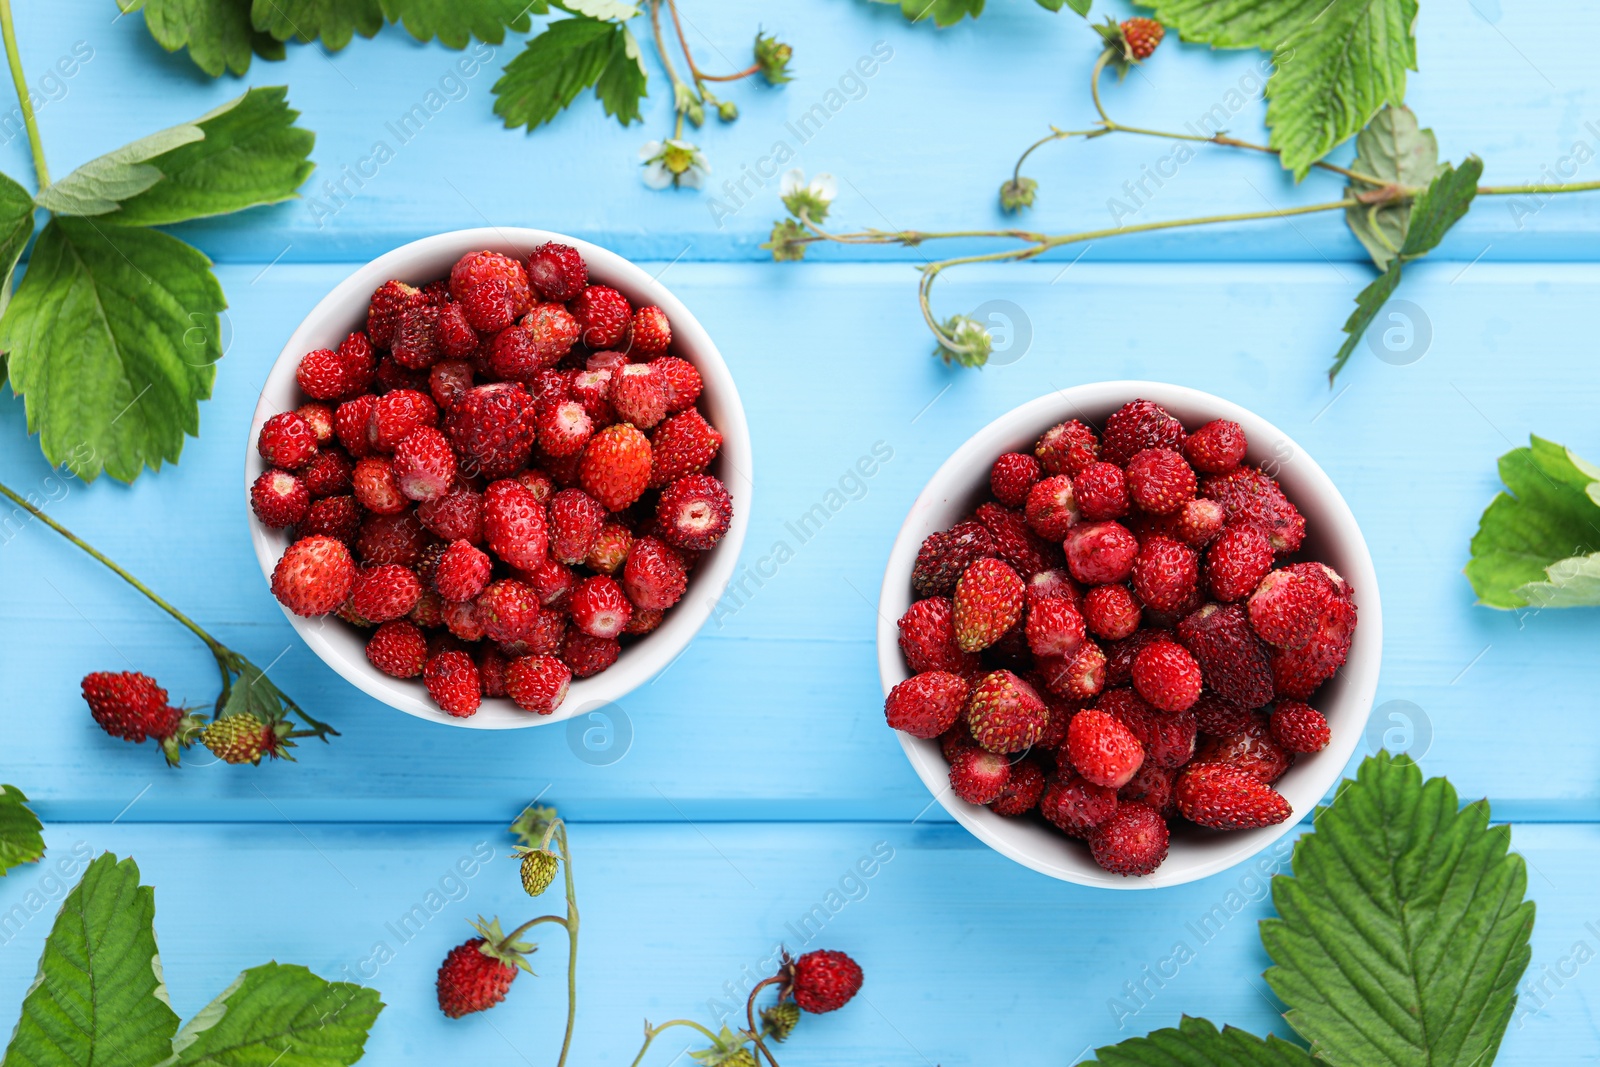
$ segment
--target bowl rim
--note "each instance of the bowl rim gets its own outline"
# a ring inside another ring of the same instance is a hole
[[[362,656],[352,657],[334,645],[325,629],[332,617],[301,618],[273,599],[302,640],[336,673],[375,700],[419,718],[467,729],[521,729],[561,722],[604,708],[660,674],[685,651],[711,614],[734,574],[750,519],[753,494],[751,443],[743,403],[727,363],[701,322],[663,282],[620,254],[577,237],[536,227],[486,226],[444,232],[402,244],[357,268],[325,294],[290,334],[263,381],[245,447],[244,482],[246,492],[266,466],[254,447],[264,421],[285,408],[266,399],[270,391],[292,383],[298,359],[316,345],[310,338],[327,331],[329,320],[354,323],[377,287],[389,279],[448,273],[450,262],[475,249],[512,250],[524,257],[541,243],[556,242],[572,246],[581,253],[593,280],[622,290],[635,306],[653,304],[665,311],[673,327],[674,349],[689,352],[705,386],[699,406],[717,408],[715,424],[724,437],[718,461],[734,507],[729,530],[699,565],[684,596],[657,630],[631,645],[610,669],[584,679],[574,679],[564,703],[547,717],[523,711],[506,698],[487,698],[474,716],[455,719],[431,703],[419,678],[397,679],[381,673]],[[264,527],[247,505],[245,515],[258,563],[268,584],[282,549],[283,532]],[[449,257],[441,272],[419,264]]]
[[[1289,773],[1305,771],[1284,793],[1292,807],[1292,817],[1274,826],[1228,833],[1226,839],[1236,845],[1208,850],[1206,855],[1177,866],[1172,855],[1151,875],[1131,879],[1100,870],[1084,851],[1081,864],[1066,866],[1019,845],[999,830],[1013,821],[955,798],[948,787],[948,765],[935,742],[895,730],[904,754],[935,800],[975,837],[1007,858],[1048,876],[1076,884],[1124,890],[1149,890],[1188,883],[1245,864],[1296,828],[1341,777],[1366,729],[1375,697],[1382,652],[1382,612],[1376,572],[1368,546],[1351,509],[1333,481],[1308,452],[1273,423],[1241,405],[1192,387],[1138,379],[1086,383],[1055,391],[1015,407],[975,432],[938,468],[912,504],[891,548],[878,603],[877,649],[883,694],[910,675],[898,645],[898,620],[915,595],[910,592],[909,573],[925,532],[925,514],[954,498],[970,495],[1001,449],[997,442],[1017,435],[1018,428],[1039,424],[1039,432],[1069,417],[1100,424],[1084,412],[1111,411],[1138,396],[1166,406],[1201,408],[1212,418],[1229,418],[1245,427],[1255,463],[1263,440],[1286,443],[1298,482],[1311,482],[1326,533],[1342,547],[1342,572],[1352,584],[1361,616],[1350,654],[1340,672],[1344,676],[1330,745],[1310,759],[1303,757]],[[1306,497],[1304,486],[1295,489],[1297,507]]]

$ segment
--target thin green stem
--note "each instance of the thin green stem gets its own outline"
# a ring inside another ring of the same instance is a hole
[[[1477,195],[1531,195],[1569,193],[1600,190],[1600,181],[1577,183],[1539,183],[1524,185],[1500,186],[1478,186]]]
[[[564,820],[557,819],[556,823],[559,827],[557,838],[563,866],[567,906],[567,916],[562,924],[566,930],[569,938],[569,953],[567,975],[568,1009],[564,1036],[557,1067],[565,1067],[575,1029],[578,944],[580,919],[576,898],[571,856]]]
[[[697,1031],[714,1043],[719,1040],[718,1035],[699,1023],[688,1019],[673,1019],[654,1027],[646,1023],[644,1043],[629,1067],[638,1067],[656,1036],[668,1029],[675,1026],[679,1026],[691,1028]]]
[[[1114,49],[1108,45],[1101,53],[1091,71],[1091,92],[1094,105],[1102,121],[1108,125],[1112,123],[1101,101],[1099,89],[1099,79],[1108,64],[1114,56]]]
[[[660,20],[660,8],[662,0],[650,0],[650,13],[653,37],[664,69],[673,88],[675,114],[674,139],[682,139],[685,116],[685,109],[682,102],[683,95],[690,92],[689,85],[682,80],[669,56]],[[676,11],[673,7],[673,13],[676,18]]]
[[[10,0],[0,0],[0,36],[3,40],[9,68],[18,99],[30,146],[40,191],[49,186],[50,180],[43,147],[21,62],[21,58],[15,34]]]

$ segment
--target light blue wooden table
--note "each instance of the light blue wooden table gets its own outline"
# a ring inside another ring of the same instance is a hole
[[[76,683],[90,669],[143,669],[192,702],[213,694],[213,665],[185,633],[36,525],[0,546],[0,662],[7,685],[0,776],[31,794],[58,854],[83,846],[134,855],[157,890],[159,935],[173,1004],[186,1018],[243,967],[274,958],[375,985],[389,1005],[368,1045],[371,1064],[550,1064],[559,1043],[562,946],[553,940],[502,1009],[454,1023],[433,1008],[434,968],[476,913],[531,914],[507,859],[492,861],[409,941],[389,928],[481,842],[506,855],[505,821],[537,794],[570,816],[584,921],[577,1064],[627,1064],[643,1017],[705,1016],[777,943],[850,950],[868,974],[861,1001],[804,1027],[785,1063],[1065,1066],[1094,1046],[1194,1015],[1284,1033],[1254,925],[1271,908],[1244,870],[1153,894],[1102,892],[1046,880],[986,850],[934,808],[882,722],[873,643],[875,593],[894,530],[927,477],[963,438],[1008,408],[1059,386],[1111,377],[1168,379],[1230,396],[1292,432],[1332,474],[1363,524],[1382,580],[1389,638],[1378,702],[1410,701],[1413,753],[1513,824],[1539,909],[1527,995],[1501,1052],[1503,1064],[1591,1063],[1600,1053],[1600,965],[1569,971],[1577,942],[1600,949],[1600,731],[1594,723],[1600,620],[1592,610],[1518,617],[1477,608],[1460,571],[1479,512],[1495,491],[1494,458],[1535,431],[1600,460],[1594,309],[1600,296],[1600,196],[1568,197],[1518,221],[1504,203],[1483,203],[1402,286],[1433,332],[1424,359],[1392,366],[1362,348],[1334,392],[1322,374],[1368,265],[1338,218],[1097,243],[1066,273],[1067,260],[955,273],[937,296],[946,314],[999,298],[1020,306],[1033,334],[1025,356],[981,373],[948,371],[933,359],[914,302],[916,252],[896,251],[779,267],[757,248],[779,211],[775,184],[718,224],[703,193],[647,191],[636,174],[636,149],[669,121],[659,86],[642,127],[622,131],[587,100],[533,137],[499,129],[487,90],[513,44],[335,212],[305,201],[182,230],[214,259],[230,300],[231,345],[182,463],[127,486],[74,484],[50,510],[253,658],[344,737],[257,772],[198,765],[167,773],[152,752],[106,738],[88,721]],[[353,266],[405,240],[487,222],[543,226],[605,243],[663,275],[714,334],[740,382],[755,440],[757,493],[744,562],[752,562],[878,441],[894,456],[747,604],[713,624],[662,677],[623,702],[631,743],[596,759],[561,726],[496,735],[442,729],[381,707],[340,680],[295,639],[264,584],[247,540],[239,467],[258,386],[292,326]],[[839,174],[843,224],[933,228],[998,224],[995,191],[1019,148],[1047,128],[1088,118],[1082,87],[1095,52],[1080,23],[1019,0],[994,0],[983,20],[938,33],[861,0],[772,0],[758,18],[795,45],[799,78],[785,89],[738,92],[743,118],[702,137],[722,177],[753,163],[877,41],[893,56],[798,154],[801,166]],[[309,194],[371,154],[386,125],[438,82],[458,56],[390,29],[333,57],[306,47],[239,80],[207,81],[106,0],[61,0],[17,12],[23,52],[36,72],[82,40],[94,55],[39,116],[56,174],[146,131],[190,118],[253,84],[284,84],[318,138]],[[1600,13],[1587,5],[1424,0],[1409,101],[1450,158],[1481,152],[1488,182],[1532,181],[1600,124],[1593,51]],[[1110,224],[1105,200],[1170,149],[1157,141],[1109,139],[1043,151],[1030,169],[1043,185],[1032,226],[1061,231]],[[1189,161],[1140,214],[1152,219],[1327,199],[1337,187],[1316,175],[1298,189],[1263,160],[1214,152]],[[1114,97],[1128,121],[1182,123],[1239,82],[1257,58],[1167,46]],[[54,904],[0,940],[0,1025],[9,1026],[50,922]],[[0,403],[0,480],[33,489],[50,475],[9,392]],[[757,14],[744,4],[688,0],[695,33],[730,55],[745,54]],[[1184,939],[1195,959],[1142,1002],[1126,995]],[[846,901],[809,945],[791,928],[838,889]],[[27,868],[0,884],[0,913],[49,886]],[[1248,901],[1202,941],[1191,931],[1235,890]],[[23,139],[0,144],[0,170],[32,182]],[[1262,137],[1260,103],[1236,116],[1235,133]],[[892,856],[869,881],[847,877],[874,850]],[[648,1062],[666,1065],[683,1045],[663,1042]]]

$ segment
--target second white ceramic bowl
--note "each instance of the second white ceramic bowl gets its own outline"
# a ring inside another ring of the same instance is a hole
[[[1099,429],[1107,416],[1135,397],[1158,402],[1191,429],[1218,417],[1241,424],[1250,443],[1247,462],[1267,467],[1307,520],[1307,538],[1296,558],[1326,562],[1350,582],[1360,616],[1346,665],[1318,691],[1312,703],[1330,720],[1331,742],[1322,752],[1300,758],[1275,786],[1293,806],[1293,817],[1277,826],[1222,833],[1189,826],[1174,832],[1168,857],[1152,875],[1126,878],[1096,866],[1086,846],[1031,818],[1009,819],[955,797],[949,788],[948,767],[937,742],[899,733],[901,745],[922,781],[956,820],[996,851],[1039,872],[1069,882],[1120,889],[1148,889],[1185,883],[1228,869],[1257,855],[1291,830],[1335,784],[1363,736],[1377,685],[1382,645],[1381,607],[1373,561],[1352,512],[1326,473],[1293,439],[1263,418],[1231,402],[1191,388],[1145,381],[1114,381],[1074,386],[1012,409],[971,437],[939,468],[912,507],[891,550],[880,600],[877,650],[884,693],[910,675],[898,646],[897,621],[915,600],[909,577],[921,542],[931,533],[948,529],[990,496],[988,475],[994,459],[1008,451],[1030,452],[1038,436],[1055,424],[1074,417]]]
[[[421,718],[469,729],[515,729],[558,722],[618,700],[665,668],[684,650],[711,613],[733,573],[748,524],[752,497],[750,438],[742,404],[728,368],[702,325],[671,291],[642,268],[608,250],[571,236],[530,228],[498,227],[453,231],[409,243],[380,257],[350,275],[322,300],[291,335],[268,376],[251,424],[244,474],[246,492],[265,466],[254,445],[266,419],[303,402],[294,376],[301,356],[312,349],[336,347],[352,330],[364,329],[370,294],[385,281],[396,278],[418,285],[447,276],[451,266],[465,253],[486,248],[524,259],[537,246],[553,240],[576,248],[586,261],[591,282],[615,287],[635,306],[657,305],[666,312],[673,331],[673,353],[695,364],[705,383],[698,407],[724,437],[721,453],[710,471],[726,483],[734,507],[730,528],[718,545],[701,559],[681,600],[655,632],[628,644],[611,669],[573,683],[565,702],[549,717],[527,713],[505,698],[485,699],[478,713],[465,719],[449,716],[432,703],[420,679],[402,680],[385,675],[370,664],[364,652],[366,633],[333,617],[307,619],[284,610],[293,627],[318,656],[357,688],[390,706]],[[251,539],[267,581],[289,540],[288,531],[266,528],[248,512]]]

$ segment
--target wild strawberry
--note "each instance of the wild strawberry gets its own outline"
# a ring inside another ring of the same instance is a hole
[[[1195,763],[1226,764],[1270,784],[1283,775],[1293,763],[1293,756],[1273,739],[1267,719],[1259,715],[1251,715],[1240,729],[1227,735],[1206,735],[1198,742],[1194,758]]]
[[[1313,753],[1325,748],[1330,740],[1331,734],[1327,720],[1322,713],[1302,702],[1286,700],[1277,703],[1271,712],[1269,726],[1273,739],[1285,750],[1292,753]]]
[[[951,728],[962,714],[970,691],[968,683],[959,676],[943,671],[925,671],[894,685],[885,701],[885,716],[889,726],[921,738],[935,738]]]
[[[1198,558],[1194,550],[1179,542],[1164,537],[1150,537],[1141,547],[1131,569],[1132,589],[1141,601],[1153,611],[1169,614],[1186,609],[1196,597],[1198,589]]]
[[[594,637],[614,638],[621,633],[632,613],[632,605],[620,585],[609,576],[595,575],[580,582],[569,598],[568,609],[574,624],[579,630]]]
[[[1136,655],[1132,665],[1131,675],[1135,688],[1142,697],[1158,709],[1167,712],[1179,712],[1187,709],[1197,700],[1203,685],[1201,671],[1193,656],[1182,646],[1172,641],[1152,642]]]
[[[732,518],[732,502],[727,490],[719,480],[709,475],[697,474],[677,479],[663,490],[657,506],[656,522],[659,538],[676,548],[706,551],[714,547],[728,529]]]
[[[1025,519],[1034,532],[1046,540],[1058,541],[1065,537],[1072,526],[1079,522],[1081,516],[1075,500],[1073,480],[1063,475],[1055,475],[1035,483],[1028,492],[1024,509]]]
[[[1168,855],[1169,832],[1165,821],[1158,811],[1141,803],[1121,803],[1111,817],[1092,831],[1089,838],[1091,853],[1096,863],[1109,872],[1126,876],[1140,876],[1152,873]]]
[[[532,333],[521,324],[515,323],[497,332],[485,347],[489,372],[495,377],[506,380],[526,381],[533,378],[537,372],[555,360],[546,361],[538,346]]]
[[[378,362],[378,356],[368,335],[360,331],[354,331],[340,344],[337,351],[343,366],[343,375],[346,387],[344,397],[354,397],[364,393],[372,386]]]
[[[920,596],[946,596],[952,593],[961,574],[975,560],[994,555],[993,541],[987,529],[979,522],[967,521],[957,524],[948,531],[931,533],[921,545],[911,576],[913,590]]]
[[[426,542],[426,538],[413,513],[403,512],[391,515],[370,514],[364,518],[356,539],[356,553],[364,565],[395,563],[405,566],[416,566]]]
[[[1118,519],[1127,514],[1129,507],[1129,499],[1125,476],[1122,468],[1110,463],[1095,462],[1084,468],[1073,480],[1074,491],[1082,518],[1092,522]]]
[[[439,560],[433,576],[433,586],[446,601],[468,601],[478,596],[488,584],[492,569],[492,561],[489,556],[465,540],[456,540],[448,546]]]
[[[394,478],[401,494],[412,501],[428,501],[448,491],[456,478],[456,458],[448,440],[442,432],[431,426],[423,426],[414,430],[396,446],[392,462]]]
[[[292,526],[303,520],[311,505],[310,494],[302,481],[293,474],[274,468],[263,472],[251,486],[250,501],[253,512],[264,525],[276,528]]]
[[[1187,502],[1177,515],[1173,530],[1176,539],[1196,548],[1202,547],[1212,542],[1225,527],[1226,513],[1220,504],[1207,498],[1197,498]]]
[[[567,628],[567,617],[560,611],[542,608],[535,613],[532,625],[518,642],[504,643],[499,647],[509,656],[532,654],[557,655],[562,648]]]
[[[1136,737],[1111,714],[1091,708],[1080,712],[1073,717],[1068,731],[1067,754],[1073,768],[1088,781],[1112,789],[1120,788],[1132,777],[1144,760],[1144,751]]]
[[[1270,653],[1276,696],[1306,701],[1320,685],[1333,676],[1344,663],[1352,643],[1356,624],[1356,608],[1349,600],[1336,598],[1330,604],[1326,615],[1320,620],[1317,630],[1305,644],[1294,649],[1276,648]]]
[[[1057,425],[1046,431],[1036,443],[1034,453],[1047,474],[1075,477],[1099,458],[1101,444],[1093,429],[1075,419]]]
[[[589,285],[570,301],[568,308],[578,321],[581,342],[590,349],[597,351],[617,348],[627,333],[632,314],[627,300],[616,290],[607,286]]]
[[[471,364],[465,360],[449,359],[435,364],[428,372],[429,394],[443,411],[447,411],[473,387],[474,373]]]
[[[1014,570],[1001,561],[987,558],[975,561],[964,571],[957,583],[955,594],[955,628],[958,645],[963,651],[978,652],[994,643],[1021,618],[1024,601],[1024,585]]]
[[[1194,755],[1197,738],[1197,725],[1190,711],[1169,713],[1154,706],[1133,689],[1117,688],[1104,692],[1095,703],[1095,709],[1112,715],[1135,736],[1146,753],[1143,767],[1154,766],[1170,770],[1186,764]]]
[[[504,681],[507,695],[522,709],[544,715],[550,715],[565,699],[572,676],[571,670],[559,659],[550,655],[532,655],[513,658],[505,668]]]
[[[957,642],[954,621],[954,608],[951,600],[944,597],[929,597],[915,602],[898,621],[899,645],[910,669],[917,673],[936,670],[965,675],[975,670],[977,662],[976,656],[962,651]]]
[[[463,306],[455,301],[441,306],[435,323],[435,334],[441,354],[448,360],[457,361],[474,353],[480,342],[479,336],[468,320]]]
[[[1187,648],[1199,664],[1207,685],[1228,702],[1249,709],[1260,707],[1271,699],[1273,691],[1272,675],[1268,651],[1253,632],[1242,608],[1237,605],[1223,606],[1208,604],[1182,619],[1177,628],[1177,639]]]
[[[683,563],[675,552],[657,539],[650,537],[640,537],[632,542],[622,571],[622,587],[635,608],[645,610],[665,610],[676,604],[681,598],[686,588],[687,578]]]
[[[373,344],[386,349],[391,343],[401,315],[405,310],[425,304],[426,299],[420,290],[398,280],[387,281],[375,291],[369,303],[366,333]]]
[[[502,330],[528,311],[533,301],[527,273],[521,263],[499,253],[480,251],[466,254],[452,266],[449,281],[449,294],[462,305],[468,320],[475,329],[487,332]]]
[[[992,501],[978,507],[973,515],[990,533],[996,554],[1025,579],[1051,565],[1050,546],[1035,534],[1021,514]]]
[[[510,660],[493,645],[478,650],[476,660],[482,692],[485,697],[498,698],[507,696],[505,685],[505,673]]]
[[[649,487],[660,488],[684,476],[703,472],[717,455],[723,440],[722,434],[703,419],[698,410],[692,409],[668,418],[657,427],[651,438],[652,452],[652,466]]]
[[[372,448],[380,453],[392,453],[398,444],[418,428],[436,426],[438,419],[438,409],[429,396],[419,391],[407,388],[393,390],[377,398],[368,427],[368,438]]]
[[[451,635],[465,642],[473,642],[481,640],[486,635],[477,600],[458,602],[442,602],[441,616],[445,626]]]
[[[183,717],[182,709],[169,706],[167,692],[150,677],[138,672],[92,672],[81,680],[81,691],[95,721],[108,735],[141,744],[149,737],[163,742],[175,734]]]
[[[949,775],[952,792],[961,799],[972,804],[988,804],[1001,795],[1010,779],[1010,765],[1005,757],[979,747],[961,749],[950,761]]]
[[[1064,598],[1048,598],[1031,602],[1028,608],[1025,629],[1028,647],[1035,655],[1063,657],[1075,653],[1085,640],[1085,622],[1083,617],[1070,601]]]
[[[354,610],[362,617],[373,623],[380,623],[401,618],[411,611],[422,591],[419,580],[409,568],[388,564],[364,569],[357,574],[352,588],[351,601]]]
[[[1101,692],[1106,682],[1106,656],[1103,650],[1092,641],[1085,640],[1078,650],[1064,658],[1043,657],[1036,662],[1051,694],[1083,701]]]
[[[296,379],[301,389],[307,396],[321,400],[337,399],[349,390],[349,384],[346,378],[344,361],[335,350],[319,349],[305,354],[301,359],[296,371]]]
[[[997,500],[1011,508],[1022,507],[1027,499],[1029,489],[1041,478],[1042,468],[1038,460],[1031,455],[1012,452],[1003,454],[996,459],[990,470],[990,488]]]
[[[1135,61],[1147,59],[1164,38],[1164,26],[1158,21],[1148,18],[1136,17],[1125,20],[1119,24],[1126,46],[1128,56]]]
[[[570,246],[552,242],[537,247],[530,256],[527,269],[527,275],[532,286],[544,300],[567,301],[578,295],[587,283],[587,269],[580,253]]]
[[[579,400],[568,398],[548,398],[539,402],[536,411],[535,423],[541,448],[552,456],[571,456],[580,454],[594,434],[594,421]]]
[[[417,369],[407,368],[397,361],[392,354],[379,359],[373,379],[372,388],[379,395],[398,390],[405,390],[427,394],[430,368]]]
[[[1010,777],[1003,792],[989,804],[990,810],[1005,817],[1019,817],[1035,809],[1046,786],[1046,776],[1034,760],[1021,760],[1012,765]]]
[[[1039,802],[1039,810],[1046,819],[1069,836],[1087,839],[1094,829],[1112,817],[1119,806],[1117,789],[1098,785],[1064,767],[1060,775],[1048,782]]]
[[[1119,583],[1129,577],[1139,552],[1139,543],[1128,529],[1115,521],[1094,523],[1080,523],[1069,531],[1064,543],[1067,564],[1073,578],[1083,583],[1093,585]]]
[[[1147,760],[1125,786],[1116,792],[1119,803],[1141,804],[1167,816],[1171,801],[1172,788],[1175,777],[1174,771]]]
[[[1202,487],[1204,496],[1214,499],[1224,507],[1230,521],[1241,520],[1259,525],[1269,534],[1275,552],[1290,553],[1299,550],[1305,534],[1305,519],[1284,494],[1276,482],[1256,468],[1240,467],[1225,474],[1207,478]]]
[[[665,611],[658,609],[636,609],[625,628],[624,633],[635,636],[640,636],[652,632],[659,627],[665,616]]]
[[[592,371],[605,371],[611,374],[613,381],[623,368],[631,362],[625,352],[603,350],[590,353],[585,363],[586,369]]]
[[[598,637],[572,628],[563,638],[560,654],[562,661],[568,665],[575,677],[584,678],[601,672],[613,665],[621,652],[617,639]]]
[[[541,604],[546,607],[564,608],[571,590],[576,587],[578,577],[570,570],[556,561],[548,560],[525,574],[526,581],[534,590]]]
[[[355,581],[356,569],[348,548],[341,542],[322,535],[300,538],[286,549],[274,569],[271,585],[275,597],[295,614],[309,617],[333,612],[349,597]]]
[[[483,495],[483,524],[485,536],[493,552],[501,559],[521,570],[530,570],[544,560],[547,554],[548,538],[545,508],[528,488],[513,479],[503,479],[489,484]]]
[[[537,303],[522,319],[520,325],[530,341],[540,367],[552,367],[568,355],[579,336],[579,324],[561,303]]]
[[[537,597],[527,584],[515,579],[503,578],[490,583],[475,601],[477,617],[486,636],[499,643],[511,643],[522,639],[533,629],[540,607]]]
[[[299,537],[318,535],[326,536],[348,544],[354,541],[361,524],[361,514],[359,506],[352,496],[343,495],[324,498],[313,502],[302,521],[296,525],[296,532]]]
[[[610,511],[619,511],[636,501],[648,485],[652,459],[651,443],[638,429],[626,424],[616,424],[594,435],[584,447],[579,471],[580,485]]]
[[[458,453],[464,471],[488,478],[507,477],[526,466],[535,441],[534,402],[520,384],[502,382],[473,388],[461,397],[445,418],[445,429]]]
[[[498,919],[485,923],[481,918],[473,925],[480,935],[450,950],[437,972],[436,993],[441,1011],[449,1018],[460,1018],[471,1013],[487,1010],[503,1001],[520,969],[531,971],[524,954],[534,951],[534,946],[503,936]]]
[[[433,656],[427,660],[423,673],[424,682],[431,698],[452,717],[469,717],[477,711],[481,702],[481,684],[477,667],[471,657],[464,651],[447,650]]]
[[[359,460],[352,473],[352,491],[358,502],[370,512],[387,515],[397,514],[409,508],[410,503],[400,491],[392,463],[389,459],[377,456],[370,456]]]
[[[482,495],[460,485],[419,504],[415,516],[426,530],[447,541],[464,540],[475,544],[483,540],[482,511]]]
[[[616,421],[615,413],[608,401],[613,372],[607,370],[593,371],[585,370],[577,373],[568,390],[572,399],[578,401],[596,425],[604,426]]]
[[[441,308],[434,306],[425,306],[407,310],[401,314],[391,346],[391,358],[401,367],[409,371],[424,371],[430,368],[442,357],[443,353],[438,337],[438,322]]]
[[[676,357],[664,356],[650,361],[661,375],[669,414],[676,414],[687,410],[694,405],[703,388],[703,380],[697,369],[691,363]]]
[[[1042,700],[1031,686],[1011,672],[1002,670],[985,675],[972,689],[966,712],[967,725],[978,744],[989,751],[1003,754],[1022,751],[1038,740],[1048,722],[1048,713]]]
[[[1152,642],[1171,639],[1171,634],[1165,630],[1151,628],[1138,630],[1127,638],[1110,642],[1106,649],[1106,686],[1114,688],[1131,684],[1132,663],[1138,652]]]
[[[352,457],[359,459],[371,454],[373,449],[367,432],[379,398],[372,395],[362,395],[340,404],[335,410],[335,432],[341,444]]]
[[[349,457],[342,449],[334,446],[319,451],[308,464],[298,473],[312,499],[348,493],[352,485],[353,465]]]
[[[1169,448],[1149,448],[1135,454],[1128,462],[1125,474],[1129,497],[1135,505],[1152,514],[1165,515],[1177,511],[1195,496],[1196,480],[1194,472],[1179,453]]]
[[[1208,828],[1223,830],[1249,829],[1281,823],[1292,815],[1292,808],[1284,798],[1264,782],[1236,768],[1220,764],[1191,764],[1180,772],[1174,784],[1174,799],[1179,811],[1191,821]]]
[[[631,343],[630,352],[640,359],[651,360],[664,355],[670,346],[671,330],[666,314],[659,307],[647,306],[634,310],[629,335]]]
[[[618,418],[644,430],[652,429],[666,414],[666,396],[661,379],[650,364],[629,364],[616,373],[608,396]]]
[[[1141,616],[1141,606],[1130,591],[1123,585],[1100,585],[1090,590],[1083,598],[1082,616],[1088,630],[1104,640],[1116,640],[1128,637],[1138,629]]]
[[[257,440],[257,450],[269,465],[285,470],[298,470],[310,462],[317,449],[316,434],[310,423],[294,412],[283,412],[269,418],[263,425]]]
[[[1244,459],[1247,449],[1247,438],[1238,423],[1220,419],[1206,423],[1186,438],[1183,449],[1191,465],[1199,472],[1213,475],[1224,474],[1236,468]]]
[[[792,961],[785,952],[781,974],[784,980],[780,988],[780,1000],[791,999],[805,1012],[816,1014],[834,1011],[848,1003],[863,985],[862,969],[847,955],[838,951],[820,950],[807,953]]]
[[[1251,625],[1265,642],[1281,648],[1294,648],[1304,645],[1316,633],[1321,621],[1339,597],[1337,588],[1322,570],[1315,568],[1285,568],[1265,575],[1250,596],[1248,607]]]
[[[584,563],[593,570],[605,574],[613,574],[624,564],[633,540],[632,532],[620,522],[607,521],[602,527]]]
[[[1272,568],[1273,549],[1266,532],[1254,524],[1235,522],[1226,525],[1220,535],[1207,551],[1205,567],[1206,585],[1216,599],[1225,602],[1240,601],[1251,595]]]
[[[1060,568],[1051,568],[1035,573],[1027,579],[1027,596],[1030,603],[1039,599],[1062,598],[1081,610],[1082,595],[1076,584],[1065,570]]]
[[[1190,710],[1196,721],[1197,729],[1202,733],[1220,736],[1235,733],[1243,729],[1253,719],[1253,710],[1227,699],[1208,689],[1202,692],[1201,696]]]
[[[521,856],[519,867],[519,875],[526,894],[531,897],[538,897],[549,887],[559,869],[559,857],[554,853],[543,848],[535,849],[517,845],[516,850]]]
[[[583,563],[591,551],[605,522],[607,514],[605,508],[580,489],[564,489],[554,494],[549,502],[550,554],[561,563],[572,565]]]
[[[1140,451],[1153,448],[1179,449],[1184,438],[1184,432],[1181,423],[1160,405],[1150,401],[1139,399],[1128,403],[1106,419],[1100,458],[1105,461],[1124,466]]]
[[[222,716],[208,724],[199,734],[199,741],[219,759],[229,764],[258,764],[264,755],[275,759],[287,756],[287,748],[294,746],[287,736],[290,730],[287,722],[265,722],[254,714],[236,713]]]

